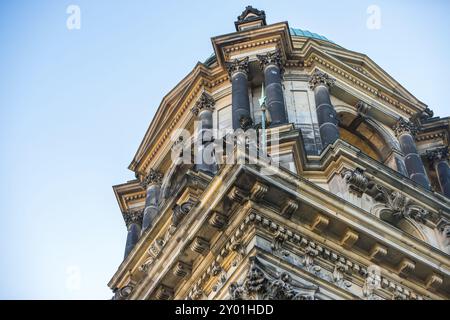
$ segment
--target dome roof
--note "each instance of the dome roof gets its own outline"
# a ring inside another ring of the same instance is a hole
[[[320,40],[327,41],[333,43],[335,43],[324,36],[309,31],[296,28],[290,28],[290,34],[294,36],[298,36],[310,38]]]
[[[330,40],[324,36],[311,32],[310,31],[297,28],[290,28],[290,33],[292,36],[296,36],[310,38],[329,42],[335,44],[332,40]],[[204,63],[205,65],[209,65],[213,63],[215,60],[215,54],[213,53],[210,57],[205,60]]]

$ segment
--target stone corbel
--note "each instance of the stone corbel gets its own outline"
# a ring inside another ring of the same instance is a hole
[[[169,300],[173,298],[174,294],[174,290],[164,285],[160,285],[156,291],[155,296],[156,299],[159,300]]]
[[[311,229],[317,232],[323,232],[328,225],[329,223],[329,219],[326,217],[322,215],[318,214],[311,225]]]
[[[209,242],[203,238],[199,237],[195,237],[190,246],[191,250],[194,252],[204,255],[209,251]]]
[[[298,210],[299,206],[298,202],[295,201],[291,199],[288,199],[284,204],[281,209],[280,212],[281,216],[286,217],[284,218],[290,219],[290,218],[294,212],[295,213]]]
[[[400,262],[397,267],[397,273],[402,277],[406,277],[410,275],[414,270],[415,268],[415,264],[412,260],[405,258],[403,258]]]
[[[341,240],[341,244],[347,249],[351,249],[358,239],[359,238],[359,234],[353,230],[349,229],[347,229]]]

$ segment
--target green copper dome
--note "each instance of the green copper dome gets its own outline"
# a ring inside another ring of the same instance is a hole
[[[324,36],[309,31],[296,28],[290,28],[290,34],[293,36],[297,36],[315,39],[329,42],[335,44],[332,40],[330,40]],[[204,64],[208,66],[212,64],[215,60],[215,54],[212,54],[211,56],[204,61]]]
[[[290,28],[290,34],[294,36],[299,36],[304,37],[321,40],[326,41],[333,43],[335,43],[324,36],[305,30],[294,28]]]

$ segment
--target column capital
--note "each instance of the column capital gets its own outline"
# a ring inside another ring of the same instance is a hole
[[[427,158],[429,162],[433,165],[439,162],[443,161],[447,161],[449,157],[449,149],[448,145],[443,147],[438,148],[431,150],[427,150],[426,153]]]
[[[143,208],[139,209],[130,209],[123,213],[122,214],[127,227],[128,229],[130,225],[134,223],[139,225],[140,226],[142,225],[144,210]]]
[[[232,61],[224,63],[226,64],[227,71],[230,77],[230,79],[232,75],[237,72],[242,72],[246,74],[250,73],[249,72],[249,57],[246,57],[242,59],[235,59]]]
[[[261,68],[264,70],[265,67],[269,65],[273,65],[277,66],[281,70],[283,66],[282,63],[281,55],[279,50],[275,50],[277,51],[270,52],[266,54],[261,55],[257,55],[257,57],[260,63]]]
[[[162,182],[163,174],[156,170],[152,169],[151,168],[148,174],[143,180],[141,183],[141,185],[145,188],[146,188],[150,185],[155,184],[161,184]]]
[[[317,69],[315,69],[315,70],[309,79],[309,86],[311,90],[313,90],[319,85],[324,85],[330,88],[334,85],[336,80],[328,75],[328,74],[321,71]]]
[[[392,127],[392,129],[397,137],[403,134],[409,134],[413,136],[417,133],[418,129],[416,125],[410,121],[405,120],[405,119],[400,117],[396,124]]]
[[[190,110],[197,116],[201,111],[205,110],[208,110],[213,111],[214,109],[215,101],[212,96],[205,92],[202,92],[202,93],[192,109]]]

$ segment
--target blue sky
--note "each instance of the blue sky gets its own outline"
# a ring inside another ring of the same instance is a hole
[[[266,11],[268,23],[288,21],[290,25],[324,35],[346,48],[365,53],[440,116],[450,115],[448,101],[450,65],[447,55],[450,51],[450,1],[326,1],[316,2],[299,0],[291,1],[166,1],[157,3],[149,1],[109,1],[93,0],[43,1],[1,1],[0,8],[0,251],[0,298],[7,299],[110,299],[111,293],[106,285],[123,258],[126,230],[111,186],[135,178],[127,168],[163,96],[192,69],[198,60],[202,61],[212,54],[210,37],[234,31],[234,21],[246,5],[250,4]],[[374,4],[381,9],[381,30],[371,30],[366,27],[368,5]],[[78,5],[81,10],[81,30],[67,30],[68,5]]]

